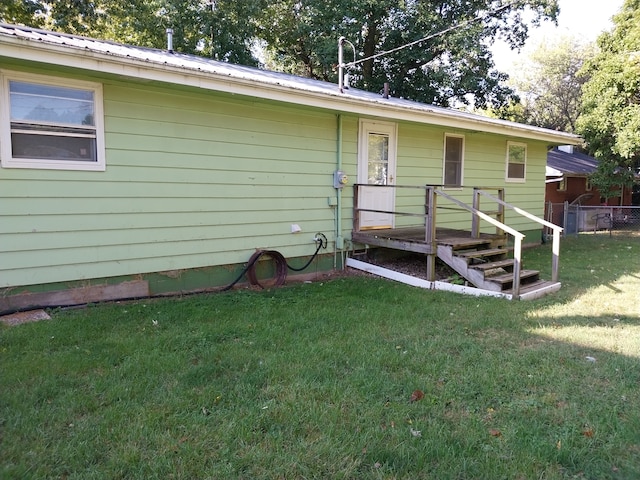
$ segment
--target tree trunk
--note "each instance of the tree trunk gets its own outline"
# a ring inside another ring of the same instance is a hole
[[[364,40],[364,57],[367,58],[375,54],[375,52],[379,37],[377,22],[379,18],[374,11],[370,11],[367,16],[366,23],[366,32]],[[374,59],[369,59],[363,62],[363,79],[365,84],[369,84],[373,76],[373,71]]]

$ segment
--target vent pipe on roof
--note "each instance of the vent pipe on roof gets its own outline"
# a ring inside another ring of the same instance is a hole
[[[387,82],[384,83],[383,92],[383,98],[388,99],[389,97],[389,83]]]
[[[169,28],[166,29],[167,39],[167,49],[169,53],[173,53],[173,29]]]

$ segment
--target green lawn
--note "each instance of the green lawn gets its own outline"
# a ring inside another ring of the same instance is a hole
[[[422,290],[375,278],[358,276],[258,292],[245,291],[95,306],[85,309],[52,311],[52,320],[0,329],[0,478],[121,479],[276,479],[321,478],[344,479],[640,479],[640,237],[611,237],[601,234],[562,240],[560,293],[527,303]],[[526,267],[550,269],[549,245],[524,251]],[[409,401],[416,389],[425,393],[419,401]]]

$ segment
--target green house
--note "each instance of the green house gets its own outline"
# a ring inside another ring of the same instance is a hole
[[[328,83],[175,53],[4,24],[0,26],[0,299],[0,311],[32,305],[196,291],[224,286],[236,279],[256,251],[279,252],[291,266],[301,267],[319,250],[310,267],[298,275],[307,276],[342,268],[353,252],[374,245],[357,235],[412,226],[424,229],[429,200],[441,193],[473,206],[475,186],[496,188],[503,200],[538,217],[543,216],[546,155],[551,146],[580,143],[576,136],[347,88]],[[447,209],[439,196],[437,228],[471,230],[469,209]],[[499,219],[534,242],[540,240],[542,225],[507,208]],[[475,223],[477,232],[495,232],[495,226],[481,219]],[[433,257],[436,251],[415,249]],[[266,270],[272,261],[258,261]]]

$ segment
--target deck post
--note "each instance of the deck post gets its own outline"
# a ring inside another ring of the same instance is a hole
[[[512,290],[513,298],[516,299],[519,297],[520,284],[521,262],[522,240],[522,236],[514,236],[514,248],[513,281]]]
[[[360,232],[359,217],[359,185],[355,182],[353,186],[354,191],[353,204],[353,232]]]
[[[560,243],[560,237],[561,229],[555,228],[553,230],[552,253],[552,282],[558,282],[559,276],[559,265]]]
[[[498,208],[497,219],[501,224],[505,224],[505,207],[503,203],[498,202]],[[498,188],[498,198],[503,202],[505,201],[505,195],[504,188]],[[502,236],[505,234],[504,230],[500,229],[501,228],[496,227],[496,234]]]
[[[477,215],[473,214],[472,217],[472,227],[471,234],[472,238],[479,238],[480,234],[479,229],[480,220]],[[480,192],[478,187],[474,187],[473,190],[472,206],[476,211],[480,211]]]
[[[430,251],[427,255],[427,281],[435,281],[435,268],[437,251],[436,244],[436,223],[435,219],[436,211],[436,197],[434,187],[430,186],[426,186],[425,203],[426,201],[425,238],[425,242],[429,245]]]

